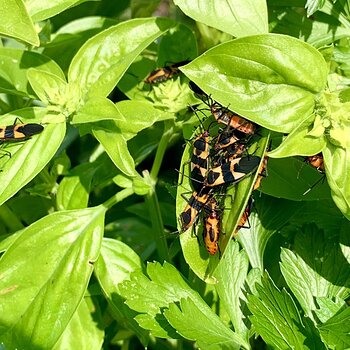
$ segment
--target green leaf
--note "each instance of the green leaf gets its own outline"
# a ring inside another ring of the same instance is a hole
[[[98,1],[96,0],[65,0],[55,1],[43,0],[45,1],[39,0],[25,0],[26,6],[28,11],[30,15],[34,21],[41,21],[54,16],[64,11],[65,10],[84,2],[89,1]]]
[[[310,135],[310,133],[313,127],[312,123],[314,119],[314,116],[312,116],[308,119],[302,121],[300,125],[295,128],[283,141],[279,147],[268,153],[271,158],[278,158],[289,157],[297,155],[306,156],[311,156],[320,153],[326,145],[326,139],[322,131],[321,137],[317,137]]]
[[[239,250],[239,243],[231,240],[227,248],[227,252],[220,262],[215,272],[215,275],[219,283],[215,285],[217,291],[224,308],[229,315],[235,331],[248,341],[248,332],[249,328],[246,324],[247,320],[245,318],[246,310],[245,281],[247,277],[249,264],[248,256],[244,250]]]
[[[308,17],[312,15],[315,12],[321,9],[322,9],[323,6],[325,2],[325,0],[307,0],[305,7],[307,10],[307,15]]]
[[[301,41],[287,36],[272,34],[266,34],[237,39],[217,46],[209,50],[189,64],[181,68],[184,73],[214,99],[223,105],[228,106],[235,112],[271,130],[288,133],[300,124],[302,120],[309,118],[313,111],[315,103],[315,95],[325,88],[328,71],[327,64],[320,53],[316,49]]]
[[[149,45],[173,26],[174,22],[168,19],[156,18],[149,18],[147,19],[137,19],[126,21],[105,30],[87,41],[80,49],[73,59],[68,72],[69,83],[80,88],[83,99],[87,93],[90,96],[99,96],[106,97],[111,91],[137,56]]]
[[[27,78],[28,69],[33,69],[32,66],[39,70],[52,74],[63,80],[66,80],[64,74],[59,66],[54,61],[47,57],[38,53],[9,48],[0,47],[0,82],[1,80],[0,91],[6,93],[33,98],[37,98],[34,92],[31,88]]]
[[[135,313],[124,303],[124,299],[120,295],[119,288],[119,284],[128,279],[133,271],[141,270],[142,262],[136,253],[124,243],[113,239],[104,238],[102,242],[101,253],[95,265],[95,274],[110,306],[113,317],[117,320],[118,324],[133,331],[137,335],[144,346],[147,346],[148,340],[148,333],[138,326],[138,325],[134,319]]]
[[[96,123],[93,127],[93,134],[96,138],[102,145],[106,152],[117,168],[127,176],[133,177],[138,176],[138,174],[135,169],[135,164],[133,159],[129,152],[126,139],[123,134],[114,121],[106,121],[104,122]]]
[[[76,167],[70,171],[68,175],[63,178],[58,187],[56,197],[56,204],[58,210],[71,209],[82,209],[88,207],[88,202],[91,184],[92,179],[96,171],[96,164],[92,163],[85,163]]]
[[[330,190],[327,182],[322,174],[301,159],[295,158],[286,158],[276,159],[270,158],[268,164],[268,174],[261,187],[261,189],[264,193],[278,198],[282,198],[297,201],[312,201],[324,199],[330,199]],[[309,191],[308,190],[317,183],[318,184]]]
[[[142,327],[148,327],[151,331],[153,335],[160,337],[177,337],[177,333],[169,324],[167,320],[163,315],[164,308],[168,308],[170,303],[178,302],[182,299],[187,298],[191,299],[201,313],[212,319],[215,318],[214,323],[218,321],[223,328],[225,326],[197,293],[189,287],[175,267],[165,262],[163,266],[157,263],[148,263],[147,268],[147,277],[140,272],[136,272],[131,275],[130,281],[123,282],[120,286],[120,292],[126,299],[126,304],[136,311],[142,314],[135,317]],[[246,345],[244,340],[234,333],[230,331],[234,339],[239,340],[241,344]],[[171,313],[166,315],[171,317]]]
[[[344,148],[335,146],[331,143],[327,143],[327,145],[323,152],[324,161],[326,170],[327,180],[329,185],[331,189],[331,194],[333,199],[335,203],[343,214],[350,220],[350,182],[345,179],[344,174],[348,174],[350,171],[350,154],[349,149]]]
[[[94,16],[88,16],[90,17],[78,18],[60,27],[51,37],[51,41],[45,45],[43,54],[51,58],[60,65],[63,71],[67,72],[72,59],[79,49],[88,39],[113,25],[117,24],[116,19]],[[65,55],[61,55],[63,51]]]
[[[62,106],[66,103],[66,88],[67,84],[65,80],[58,76],[54,74],[44,71],[33,68],[29,68],[27,72],[27,78],[36,94],[42,102],[46,105],[52,104]]]
[[[104,331],[100,328],[99,324],[102,320],[100,315],[96,306],[90,298],[84,297],[78,308],[75,312],[73,316],[59,340],[52,349],[55,350],[76,349],[85,350],[100,350],[104,339]]]
[[[65,134],[65,123],[55,124],[46,125],[42,133],[34,136],[30,139],[20,143],[13,143],[5,149],[11,153],[11,157],[6,156],[1,159],[1,164],[0,181],[2,185],[0,192],[0,203],[2,204],[16,193],[39,173],[52,158],[61,144]],[[13,124],[14,120],[18,117],[24,122],[40,122],[46,113],[46,109],[35,107],[33,108],[27,108],[15,111],[2,117],[2,122],[8,125]]]
[[[98,96],[96,96],[88,100],[77,112],[73,117],[72,124],[90,123],[97,122],[103,120],[111,120],[116,121],[119,119],[124,121],[124,117],[113,102],[107,98]]]
[[[260,271],[264,271],[264,267],[263,260],[265,249],[270,238],[292,219],[292,217],[297,216],[301,208],[299,203],[271,197],[267,196],[263,196],[254,202],[255,209],[249,217],[250,228],[243,228],[240,230],[238,238],[249,258],[250,263],[254,269],[259,267]]]
[[[262,284],[257,286],[257,291],[259,295],[248,295],[248,307],[253,314],[250,319],[257,332],[270,347],[281,349],[312,349],[316,350],[327,349],[322,343],[316,330],[303,324],[297,308],[290,294],[285,290],[280,291],[266,273],[262,280]]]
[[[350,294],[350,288],[345,287],[350,285],[350,279],[349,266],[343,255],[339,245],[335,241],[334,236],[328,239],[324,236],[324,232],[320,230],[314,225],[303,226],[301,231],[296,235],[295,240],[294,252],[288,249],[282,249],[281,258],[281,271],[289,287],[302,307],[306,315],[315,321],[313,313],[317,308],[314,297],[345,298]],[[334,273],[334,266],[337,266],[337,274]]]
[[[33,23],[22,0],[0,0],[0,7],[2,10],[2,18],[0,26],[0,34],[18,39],[35,46],[39,46],[40,42]]]
[[[200,349],[211,350],[228,350],[249,349],[249,343],[242,343],[241,339],[235,335],[235,333],[226,326],[215,313],[208,308],[207,312],[203,312],[193,300],[189,298],[183,299],[180,300],[179,307],[176,303],[171,303],[168,309],[163,312],[169,322],[183,337],[191,340],[195,340]]]
[[[174,3],[188,16],[199,22],[203,23],[211,27],[213,27],[230,34],[236,37],[240,37],[250,35],[266,33],[268,32],[268,23],[266,2],[262,0],[257,1],[247,0],[236,1],[218,0],[214,2],[202,2],[199,0],[175,0]]]
[[[0,303],[2,307],[2,312],[0,316],[0,336],[5,346],[9,348],[21,348],[25,349],[52,348],[65,329],[82,299],[92,272],[94,263],[98,256],[103,232],[105,208],[101,206],[82,210],[56,212],[41,219],[25,229],[19,237],[9,248],[0,260],[0,270],[4,271],[0,284]]]
[[[343,310],[331,318],[326,322],[319,327],[320,332],[323,339],[326,342],[330,349],[350,349],[350,321],[349,323],[350,315],[350,308],[348,307]]]
[[[323,297],[317,297],[316,300],[317,300],[318,308],[319,309],[315,310],[315,314],[316,314],[318,319],[323,323],[325,322],[332,317],[337,313],[343,308],[346,306],[345,301],[340,299],[336,297],[334,302],[331,298]]]

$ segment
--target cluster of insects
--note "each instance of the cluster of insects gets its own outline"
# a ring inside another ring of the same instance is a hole
[[[210,127],[205,129],[203,125],[200,133],[191,140],[192,151],[190,161],[190,172],[189,176],[192,188],[191,196],[187,198],[182,194],[187,203],[179,218],[181,226],[181,233],[186,231],[202,217],[203,223],[203,241],[209,254],[215,255],[218,251],[220,255],[219,239],[222,228],[221,220],[223,212],[222,199],[225,195],[226,187],[237,183],[258,170],[258,175],[253,190],[259,188],[262,178],[265,174],[267,162],[267,155],[263,160],[258,156],[248,153],[254,135],[258,134],[258,125],[236,114],[212,99],[193,82],[189,82],[189,86],[196,96],[206,104],[207,109],[214,118],[217,125],[221,126],[215,136],[211,136]],[[146,83],[153,84],[165,81],[180,73],[179,67],[188,63],[190,61],[182,61],[155,70],[145,79]],[[324,167],[322,153],[305,158],[306,161],[320,172],[324,174]],[[253,206],[253,200],[250,198],[242,216],[238,222],[237,230],[245,225]]]

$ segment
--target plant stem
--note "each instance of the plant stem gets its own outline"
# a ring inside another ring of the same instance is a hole
[[[131,188],[126,188],[117,193],[102,204],[107,210],[109,209],[116,204],[121,201],[133,194],[134,194],[134,190]]]
[[[171,261],[168,248],[166,239],[164,229],[161,213],[157,196],[155,189],[153,191],[147,195],[146,194],[145,201],[148,207],[153,230],[154,239],[156,244],[158,254],[161,261],[165,260],[169,262]]]
[[[166,150],[169,143],[169,140],[174,131],[174,122],[172,121],[167,121],[165,122],[164,123],[164,132],[158,145],[155,158],[152,167],[150,174],[151,178],[156,182],[158,175],[163,159]]]

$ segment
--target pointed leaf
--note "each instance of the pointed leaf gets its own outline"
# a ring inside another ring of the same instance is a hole
[[[252,295],[248,295],[248,307],[253,315],[250,319],[257,332],[269,346],[279,349],[312,349],[317,350],[326,349],[322,343],[316,330],[305,327],[302,322],[297,308],[290,294],[285,290],[280,291],[266,273],[262,280],[262,285],[257,285],[257,291],[260,296]]]
[[[2,9],[2,13],[0,27],[0,34],[18,39],[35,46],[39,46],[40,42],[33,23],[22,0],[0,0],[0,8]]]
[[[299,302],[307,316],[314,320],[313,312],[318,308],[315,302],[315,297],[342,298],[346,298],[350,293],[350,288],[345,287],[350,285],[350,270],[347,262],[345,261],[339,245],[335,245],[334,238],[330,239],[326,238],[322,230],[317,229],[315,225],[303,226],[301,233],[296,234],[295,243],[295,253],[288,249],[282,249],[281,260],[281,271],[289,287]],[[334,266],[337,266],[337,273],[334,273]]]
[[[118,82],[130,65],[139,54],[156,39],[176,24],[171,20],[159,18],[149,18],[147,19],[135,19],[124,22],[105,30],[88,40],[80,49],[73,59],[68,72],[69,83],[78,86],[82,89],[81,94],[84,97],[87,93],[90,96],[99,96],[106,97]]]
[[[242,0],[240,1],[218,0],[210,2],[202,2],[199,0],[174,0],[175,4],[188,16],[199,22],[203,23],[211,27],[213,27],[237,37],[258,34],[267,33],[268,31],[267,6],[265,0],[254,1],[250,0],[246,1]]]
[[[39,173],[52,158],[55,154],[61,143],[65,135],[65,123],[59,124],[52,124],[44,126],[44,130],[39,134],[34,136],[30,139],[20,143],[12,144],[5,149],[11,153],[11,157],[6,156],[1,159],[1,164],[0,181],[2,185],[0,192],[0,203],[2,204],[16,193]],[[10,126],[18,116],[24,122],[33,123],[40,123],[46,112],[43,108],[33,107],[35,108],[27,108],[15,111],[11,113],[7,114],[2,117],[2,122]]]
[[[218,316],[208,307],[207,312],[203,312],[192,299],[189,298],[180,300],[180,307],[173,303],[170,304],[168,309],[163,312],[169,322],[183,337],[191,340],[195,340],[200,349],[215,350],[228,350],[249,349],[249,343],[243,343],[241,338],[240,338],[222,322]]]
[[[0,282],[0,303],[2,310],[0,317],[0,337],[7,348],[24,348],[29,349],[52,348],[66,327],[82,299],[93,269],[93,264],[98,257],[103,231],[105,210],[102,206],[81,210],[56,212],[41,219],[25,229],[19,237],[9,248],[0,260],[0,269],[2,273],[2,278]]]
[[[246,309],[246,298],[243,292],[245,288],[244,286],[248,271],[249,262],[247,254],[244,250],[239,251],[239,243],[231,240],[227,248],[227,252],[220,262],[215,272],[215,275],[219,282],[215,287],[220,298],[220,303],[223,303],[223,307],[229,315],[235,331],[243,337],[248,339],[248,330],[245,319]]]

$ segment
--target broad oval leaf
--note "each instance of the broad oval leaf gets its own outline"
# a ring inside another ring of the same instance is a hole
[[[321,54],[313,47],[297,39],[282,35],[272,34],[266,34],[237,39],[217,46],[209,50],[189,64],[181,68],[184,73],[214,99],[241,115],[271,130],[290,133],[304,119],[309,118],[313,111],[315,103],[315,95],[325,87],[328,70],[327,65]]]
[[[51,159],[55,154],[62,142],[65,135],[65,123],[53,124],[44,126],[44,130],[40,134],[32,136],[32,138],[16,144],[12,143],[5,150],[11,153],[11,157],[5,155],[1,159],[1,163],[0,182],[2,185],[0,189],[0,204],[2,204],[16,193],[39,173]],[[33,122],[39,123],[45,115],[46,110],[42,108],[37,108],[27,108],[15,111],[11,113],[7,114],[2,117],[2,123],[9,125],[13,124],[16,118],[20,118],[24,122],[30,123]]]
[[[123,75],[129,66],[140,53],[155,40],[176,24],[169,19],[155,18],[148,18],[146,19],[135,19],[124,22],[103,31],[87,41],[76,54],[71,63],[68,74],[69,82],[80,87],[82,96],[89,94],[91,97],[97,95],[106,97]]]
[[[268,22],[266,1],[262,0],[224,0],[206,1],[204,2],[200,0],[175,0],[174,3],[188,16],[199,22],[218,29],[237,37],[266,33],[268,32]]]
[[[54,75],[63,80],[65,80],[64,74],[59,66],[52,60],[50,58],[38,53],[9,48],[0,47],[0,82],[1,80],[0,89],[1,92],[28,97],[37,98],[28,81],[27,74],[28,69],[34,67],[40,70]]]
[[[41,348],[52,348],[66,327],[82,299],[85,292],[93,269],[93,265],[98,256],[103,233],[105,208],[101,206],[80,210],[56,212],[41,219],[25,229],[19,237],[9,248],[0,260],[0,269],[2,273],[0,284],[0,303],[1,307],[0,322],[0,338],[8,348],[36,349]]]
[[[40,44],[39,38],[32,21],[22,0],[0,0],[0,8],[2,9],[0,27],[0,33],[3,35],[16,38],[23,41],[35,46],[39,46]]]

